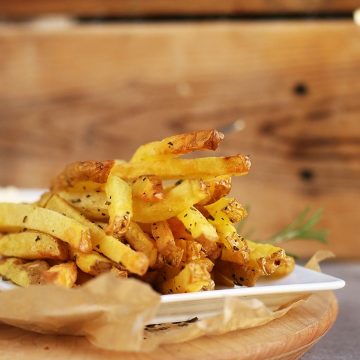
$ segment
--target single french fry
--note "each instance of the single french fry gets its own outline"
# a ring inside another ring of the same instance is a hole
[[[116,176],[110,175],[107,182],[105,186],[105,191],[109,202],[109,206],[108,210],[110,219],[109,226],[106,233],[119,237],[126,232],[130,224],[131,219],[133,214],[132,201],[132,195],[131,188],[127,182]]]
[[[164,198],[164,191],[161,179],[155,176],[141,176],[134,180],[132,184],[132,192],[133,198],[138,199],[142,201],[149,202],[158,202]]]
[[[164,179],[182,179],[205,178],[211,178],[219,176],[230,175],[238,176],[247,174],[250,168],[251,164],[249,157],[242,155],[237,155],[228,157],[215,157],[191,159],[162,159],[144,162],[127,163],[123,162],[114,164],[111,171],[113,175],[116,175],[124,179],[134,179],[140,176],[147,175],[154,175]]]
[[[92,253],[86,254],[78,252],[75,254],[76,264],[83,272],[90,274],[95,276],[101,274],[101,273],[110,271],[113,266],[111,261],[105,257],[94,251]]]
[[[49,235],[40,232],[32,231],[23,232],[12,234],[8,234],[0,237],[0,255],[8,257],[16,257],[24,259],[50,259],[65,260],[69,257],[68,247],[65,243]]]
[[[149,237],[146,233],[144,233],[139,225],[135,222],[131,222],[125,234],[125,237],[129,244],[136,250],[145,254],[149,260],[149,266],[151,267],[155,265],[157,258],[157,251],[155,241]]]
[[[199,203],[199,205],[202,205],[211,204],[222,198],[227,195],[228,195],[231,190],[231,176],[221,176],[211,179],[207,179],[204,181],[208,189],[208,196]]]
[[[160,254],[162,254],[166,263],[172,266],[177,267],[180,263],[182,259],[183,253],[183,249],[177,247],[172,233],[169,224],[165,221],[161,221],[152,224],[152,235],[155,240],[157,248]]]
[[[220,213],[221,215],[225,214],[229,219],[232,223],[236,223],[242,220],[247,217],[247,211],[238,201],[233,198],[228,198],[224,197],[209,205],[204,206],[207,211],[214,217],[216,214]]]
[[[151,203],[139,201],[133,201],[133,220],[137,222],[150,223],[166,220],[175,216],[187,208],[188,208],[202,199],[207,195],[206,188],[201,180],[187,180],[165,193],[164,199],[156,203]]]
[[[63,213],[70,218],[74,219],[79,222],[88,227],[90,230],[93,247],[93,249],[101,253],[116,263],[121,264],[130,272],[140,275],[144,275],[147,270],[149,265],[149,260],[145,254],[135,251],[114,237],[106,235],[104,231],[95,224],[88,220],[57,195],[53,195],[47,205],[48,208],[58,212]]]
[[[183,250],[183,254],[182,261],[186,263],[194,261],[206,257],[205,252],[202,251],[202,245],[196,241],[190,241],[182,239],[176,239],[175,241],[177,246]]]
[[[88,218],[95,220],[100,220],[107,221],[109,216],[108,209],[110,202],[107,198],[105,192],[95,191],[78,192],[70,191],[60,191],[56,193],[62,198],[67,201],[70,205],[74,207],[83,215]]]
[[[18,285],[23,287],[27,287],[31,285],[39,284],[43,284],[42,277],[43,272],[49,269],[49,265],[43,260],[38,260],[30,262],[26,262],[23,260],[15,258],[4,258],[0,260],[0,276],[6,280],[10,280],[14,283]]]
[[[205,208],[210,214],[209,222],[212,223],[215,227],[220,239],[224,246],[222,250],[221,259],[227,261],[243,264],[247,262],[249,258],[249,251],[246,240],[237,233],[236,229],[225,212],[222,210],[226,202],[221,200],[211,205],[205,206]]]
[[[290,256],[286,256],[286,257],[280,260],[280,264],[275,271],[270,275],[269,276],[270,279],[276,279],[282,277],[283,277],[289,274],[293,271],[295,266],[295,262],[294,258]]]
[[[76,266],[74,262],[68,262],[52,266],[51,268],[46,271],[42,273],[42,282],[46,284],[53,284],[64,287],[69,288],[74,287],[77,277],[77,270]]]
[[[174,277],[159,284],[159,288],[162,294],[183,293],[198,291],[204,290],[204,289],[208,290],[214,288],[214,283],[207,269],[207,265],[205,264],[192,262],[185,265],[185,267]]]
[[[216,130],[206,130],[172,136],[166,138],[160,141],[151,142],[143,145],[138,148],[132,158],[130,162],[136,162],[154,158],[173,157],[199,150],[216,150],[219,144],[224,137],[224,135]]]
[[[73,187],[79,182],[89,181],[95,183],[106,183],[107,179],[112,168],[116,161],[113,160],[101,161],[84,161],[72,163],[66,166],[64,170],[53,180],[51,187],[51,191],[57,191]]]
[[[41,207],[45,207],[47,202],[50,198],[52,195],[52,193],[50,192],[46,192],[42,194],[40,198],[34,205]]]
[[[55,237],[65,242],[69,243],[70,246],[83,252],[90,252],[92,247],[89,228],[75,220],[63,215],[63,214],[48,209],[26,204],[0,203],[0,231],[10,232],[14,230],[25,229],[40,231]]]

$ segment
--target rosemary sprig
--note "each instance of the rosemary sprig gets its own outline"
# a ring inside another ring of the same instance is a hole
[[[314,229],[315,225],[321,220],[323,214],[323,210],[319,209],[311,215],[311,208],[307,206],[301,213],[297,215],[294,221],[284,228],[268,238],[264,240],[258,240],[259,242],[263,242],[267,243],[276,244],[295,239],[311,240],[318,241],[322,243],[326,243],[327,234],[328,234],[327,230],[323,229]],[[246,220],[243,220],[238,224],[237,229],[238,233],[241,233],[244,227]],[[250,238],[249,234],[244,238]],[[253,233],[253,228],[251,231],[251,236]]]
[[[321,220],[323,213],[323,209],[319,209],[310,216],[311,208],[307,207],[298,215],[292,223],[287,226],[264,241],[264,242],[268,243],[277,244],[294,239],[313,240],[323,243],[327,243],[327,236],[328,232],[324,229],[314,229],[315,225]]]

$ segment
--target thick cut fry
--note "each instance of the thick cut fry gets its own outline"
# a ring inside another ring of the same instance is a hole
[[[74,262],[68,262],[52,266],[49,270],[43,272],[42,277],[42,282],[46,284],[53,284],[64,287],[69,288],[74,287],[77,277],[77,270],[76,266]]]
[[[107,234],[112,234],[116,237],[119,237],[126,232],[128,228],[133,214],[132,201],[132,195],[131,188],[128,183],[123,180],[119,177],[110,175],[107,182],[105,186],[105,191],[109,202],[109,206],[108,210],[110,219],[109,226],[107,230]]]
[[[280,265],[282,260],[284,260],[286,256],[284,249],[271,245],[272,244],[256,243],[251,241],[247,241],[250,250],[249,265],[250,266],[255,268],[259,268],[263,275],[270,275],[275,272]]]
[[[76,182],[72,185],[73,186],[56,189],[53,190],[55,191],[59,191],[63,190],[64,191],[77,193],[86,192],[92,193],[93,192],[104,192],[104,187],[105,183],[99,183],[92,181],[88,180],[86,181],[80,181]]]
[[[170,265],[175,267],[179,266],[183,256],[183,249],[176,246],[173,234],[172,235],[171,229],[169,225],[166,221],[161,221],[152,224],[152,233],[154,240],[155,238],[157,248],[160,254],[162,254],[166,263]]]
[[[237,263],[218,260],[215,264],[215,273],[220,273],[222,276],[222,284],[226,284],[226,283],[230,278],[234,285],[247,286],[254,286],[258,278],[262,276],[262,272],[259,267],[254,267],[246,265],[242,265]],[[220,280],[220,276],[216,277]]]
[[[142,276],[147,271],[149,264],[148,258],[145,254],[135,251],[121,242],[117,239],[111,236],[107,236],[103,230],[85,218],[78,212],[57,195],[55,195],[48,201],[47,208],[63,213],[70,218],[74,219],[86,226],[90,229],[91,237],[94,250],[100,252],[110,259],[117,263],[122,264],[128,271]]]
[[[27,263],[20,259],[13,258],[0,259],[0,274],[4,279],[9,280],[18,285],[23,287],[27,287],[31,285],[38,284],[43,284],[42,277],[43,272],[49,269],[49,265],[45,261],[39,260]]]
[[[94,251],[92,253],[86,254],[78,252],[75,254],[76,264],[83,272],[90,274],[95,276],[101,274],[101,273],[110,271],[113,266],[111,261],[105,257]]]
[[[229,218],[223,210],[225,203],[222,199],[217,202],[211,205],[205,206],[205,209],[209,212],[210,216],[208,220],[214,225],[219,236],[220,240],[224,246],[222,250],[221,258],[222,260],[229,261],[237,263],[242,264],[246,263],[249,257],[249,250],[245,239],[238,235],[236,229],[231,222]]]
[[[224,137],[224,135],[216,130],[212,129],[213,130],[206,130],[172,136],[159,141],[152,142],[141,146],[137,149],[131,160],[133,162],[142,161],[156,157],[173,157],[199,150],[216,150],[219,144]]]
[[[61,191],[57,193],[57,194],[78,210],[83,216],[90,218],[94,220],[108,220],[108,209],[110,202],[107,198],[104,192],[91,191],[83,192],[75,192]]]
[[[249,157],[241,155],[226,157],[216,157],[192,159],[164,159],[144,162],[128,163],[120,163],[116,162],[111,171],[113,175],[116,175],[124,179],[134,179],[143,175],[153,175],[161,177],[163,180],[168,179],[182,179],[205,178],[210,178],[227,175],[234,175],[238,176],[247,174],[250,168],[251,164]]]
[[[66,260],[68,257],[68,248],[65,243],[46,234],[33,231],[27,231],[14,234],[8,234],[0,238],[0,255],[8,257],[16,257],[26,259],[49,259]]]
[[[204,186],[203,182],[198,180],[187,180],[176,186],[166,193],[164,199],[156,203],[148,203],[140,201],[134,201],[133,206],[134,216],[134,221],[145,223],[149,223],[166,220],[179,214],[179,213],[200,201],[207,195],[206,186]]]
[[[192,236],[194,239],[198,239],[199,237],[203,236],[208,240],[216,242],[219,238],[215,228],[211,225],[203,215],[194,207],[189,207],[191,208],[186,209],[177,215],[177,217],[184,225],[187,230]]]
[[[213,203],[204,207],[213,217],[219,212],[226,215],[232,223],[236,223],[242,220],[247,217],[247,211],[238,201],[233,198],[226,198],[224,197]]]
[[[52,191],[57,191],[69,188],[75,186],[77,182],[89,181],[97,183],[106,183],[109,174],[115,162],[114,160],[98,161],[85,161],[77,162],[67,165],[65,169],[53,180],[51,188]]]
[[[180,293],[184,293],[205,290],[210,290],[214,288],[214,283],[207,269],[207,265],[202,263],[189,263],[173,278],[165,281],[159,285],[161,293],[165,294]]]
[[[136,250],[145,254],[149,260],[149,266],[151,267],[155,265],[157,258],[157,251],[155,241],[149,237],[146,233],[144,233],[140,226],[134,222],[131,222],[125,235],[125,237],[129,244]]]
[[[295,262],[294,258],[290,256],[286,256],[283,260],[282,258],[280,264],[278,267],[275,271],[275,272],[268,276],[269,279],[276,279],[285,276],[289,274],[293,271],[295,266]]]
[[[228,195],[231,190],[231,177],[229,176],[220,176],[213,179],[206,179],[205,183],[208,189],[208,196],[198,204],[203,205],[204,205],[213,203],[225,196]]]
[[[186,263],[203,258],[206,256],[204,251],[202,251],[202,245],[199,243],[195,241],[190,241],[182,239],[176,239],[175,241],[177,246],[183,250],[183,254],[182,261]]]
[[[92,247],[89,228],[75,220],[54,211],[47,209],[25,204],[0,203],[0,231],[9,231],[21,229],[29,229],[43,232],[70,244],[70,246],[83,252],[90,252]]]
[[[132,192],[133,198],[138,199],[142,201],[149,202],[158,202],[164,198],[164,191],[161,179],[155,176],[142,176],[133,181],[132,186]]]

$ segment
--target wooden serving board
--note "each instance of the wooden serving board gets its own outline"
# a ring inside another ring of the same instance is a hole
[[[338,310],[336,298],[332,292],[322,292],[314,295],[304,304],[292,310],[285,316],[266,325],[252,329],[236,331],[220,336],[205,337],[181,344],[166,345],[151,353],[119,353],[100,350],[90,345],[85,338],[78,337],[41,335],[25,331],[5,325],[0,325],[0,358],[13,360],[22,359],[32,360],[55,359],[80,360],[86,359],[95,360],[106,359],[155,360],[190,359],[205,360],[247,359],[255,360],[262,359],[297,359],[319,340],[335,322]]]

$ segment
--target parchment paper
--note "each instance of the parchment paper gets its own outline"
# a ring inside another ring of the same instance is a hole
[[[246,329],[265,324],[286,314],[289,310],[305,301],[311,294],[271,295],[271,306],[260,298],[226,298],[221,314],[202,320],[193,319],[187,322],[145,326],[153,319],[160,304],[160,296],[147,285],[134,279],[120,279],[109,273],[92,280],[80,287],[73,289],[60,288],[53,285],[39,286],[32,286],[28,288],[18,288],[0,293],[0,322],[39,333],[62,334],[84,336],[94,345],[100,348],[118,351],[151,351],[161,344],[184,342],[205,335],[221,334],[238,329]],[[319,270],[318,262],[332,255],[329,251],[321,251],[314,255],[306,266],[315,270]]]

